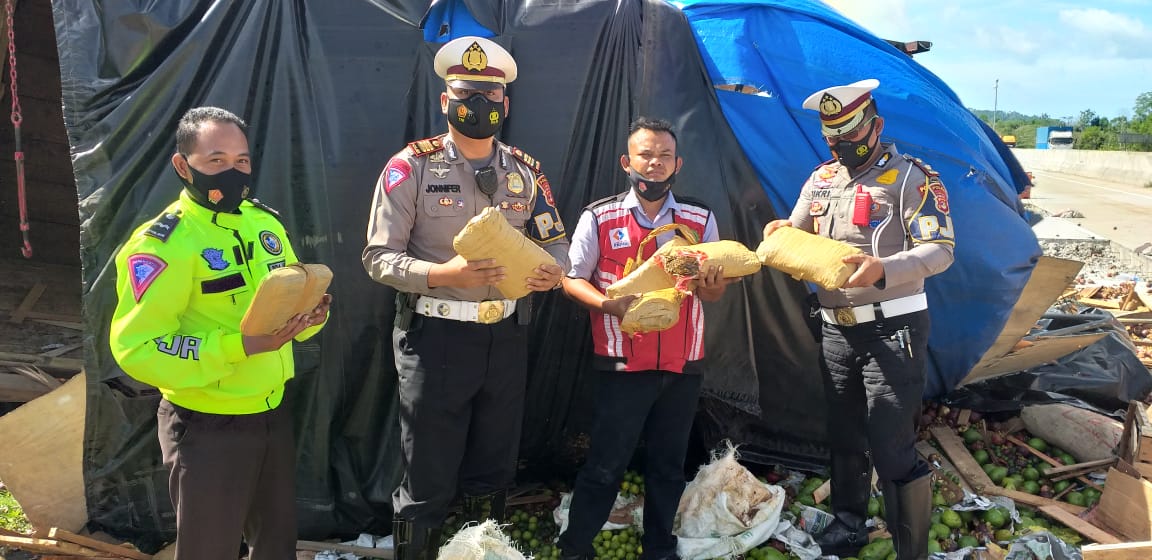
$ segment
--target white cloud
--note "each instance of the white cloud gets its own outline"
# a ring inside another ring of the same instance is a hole
[[[1068,9],[1059,11],[1059,18],[1062,23],[1086,33],[1097,34],[1103,36],[1124,36],[1134,38],[1149,38],[1149,31],[1141,21],[1124,15],[1095,8],[1088,9]]]

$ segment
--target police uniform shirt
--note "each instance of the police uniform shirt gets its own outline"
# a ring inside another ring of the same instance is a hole
[[[894,145],[882,145],[883,153],[872,167],[853,178],[846,167],[835,161],[821,165],[808,177],[789,219],[794,227],[844,242],[881,259],[885,272],[884,278],[873,286],[829,291],[818,287],[818,295],[821,305],[829,308],[861,305],[900,298],[923,292],[924,278],[944,271],[953,262],[954,234],[947,193],[936,172],[922,162],[899,154]],[[872,203],[868,213],[868,225],[853,225],[853,207],[857,185],[871,195]]]
[[[367,245],[362,255],[363,266],[373,279],[405,292],[463,301],[478,301],[502,299],[500,292],[493,286],[470,288],[444,287],[428,288],[428,272],[433,264],[447,262],[457,255],[452,244],[453,238],[470,220],[488,206],[496,207],[512,226],[541,246],[567,271],[569,244],[546,177],[539,169],[539,162],[518,149],[496,141],[491,164],[497,174],[497,190],[490,198],[479,190],[472,165],[446,135],[412,143],[389,161],[377,182],[367,233]]]

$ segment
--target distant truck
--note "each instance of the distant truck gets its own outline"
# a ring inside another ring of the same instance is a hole
[[[1013,135],[1005,135],[1000,138],[1008,147],[1015,147],[1017,143],[1017,138]]]
[[[1048,126],[1036,128],[1036,149],[1072,149],[1074,144],[1073,129],[1071,126]]]

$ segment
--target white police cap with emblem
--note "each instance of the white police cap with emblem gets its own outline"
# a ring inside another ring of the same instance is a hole
[[[498,44],[486,38],[471,36],[465,36],[450,41],[440,48],[434,59],[434,71],[452,87],[485,90],[495,89],[515,80],[517,76],[517,65],[510,53]]]
[[[839,136],[850,132],[865,122],[868,106],[872,104],[871,92],[879,86],[879,81],[875,79],[866,79],[850,84],[825,88],[810,95],[802,104],[803,108],[819,111],[820,115],[822,133],[826,136]]]

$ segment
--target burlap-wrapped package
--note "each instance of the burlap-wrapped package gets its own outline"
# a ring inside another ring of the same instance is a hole
[[[453,239],[453,246],[457,253],[469,261],[488,259],[494,259],[499,266],[505,267],[505,278],[495,286],[506,299],[517,299],[526,296],[530,291],[525,284],[525,279],[535,275],[535,270],[538,266],[546,264],[556,265],[556,261],[551,255],[511,226],[500,212],[495,207],[487,207],[478,215],[472,218],[468,223]]]
[[[785,272],[799,280],[814,282],[826,290],[835,290],[840,288],[857,269],[857,265],[841,262],[842,257],[860,253],[860,250],[845,243],[809,233],[793,227],[780,227],[762,241],[756,251],[762,264]]]
[[[696,279],[709,268],[715,266],[723,268],[723,278],[736,278],[759,272],[761,265],[758,255],[737,241],[723,240],[713,242],[700,243],[686,247],[675,247],[661,255],[654,257],[663,270],[673,277],[679,279]]]
[[[669,329],[677,323],[680,315],[680,305],[687,293],[675,288],[667,288],[645,293],[632,302],[621,321],[621,330],[628,335],[643,333],[661,331]]]
[[[304,264],[298,263],[273,270],[262,280],[240,324],[242,334],[255,336],[271,334],[280,328],[295,315],[309,312],[319,304],[331,281],[333,274],[327,266],[322,264]]]
[[[699,275],[712,266],[722,266],[724,278],[742,277],[759,271],[761,267],[759,257],[740,242],[728,240],[693,244],[681,237],[675,237],[663,246],[640,266],[606,289],[606,296],[613,298],[673,287],[691,291]]]

